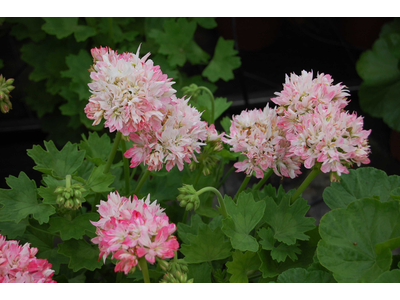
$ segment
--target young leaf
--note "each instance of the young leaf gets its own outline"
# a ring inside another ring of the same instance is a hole
[[[399,186],[398,180],[400,176],[393,175],[388,177],[384,171],[369,167],[365,167],[354,170],[350,170],[350,174],[342,174],[340,183],[334,182],[324,190],[323,195],[324,202],[332,209],[339,208],[345,208],[353,201],[366,197],[373,197],[378,199],[383,202],[387,201],[392,199],[391,196],[393,190]]]
[[[389,270],[392,260],[391,247],[397,247],[400,239],[400,201],[394,201],[381,202],[375,199],[369,198],[366,198],[354,201],[345,208],[341,208],[330,211],[321,219],[320,228],[321,240],[318,244],[317,252],[319,261],[323,266],[332,271],[335,278],[338,282],[373,282],[383,273]]]
[[[270,197],[266,197],[265,200],[266,205],[265,212],[263,219],[273,230],[275,239],[288,245],[292,245],[296,243],[296,240],[308,240],[309,236],[305,234],[305,232],[314,228],[315,220],[314,218],[304,217],[310,207],[305,200],[299,197],[291,206],[289,195],[285,195],[280,201],[279,205]]]
[[[79,240],[71,239],[58,245],[59,249],[57,252],[71,258],[70,259],[68,266],[71,269],[76,272],[84,268],[92,271],[102,267],[103,262],[98,260],[99,255],[99,251],[97,247],[89,244],[83,240]]]
[[[233,259],[234,260],[226,263],[228,273],[232,274],[229,281],[232,283],[248,283],[248,275],[251,271],[258,270],[260,266],[261,262],[257,254],[258,253],[246,251],[245,254],[237,250],[231,254]]]
[[[20,172],[19,177],[10,176],[6,178],[6,183],[12,189],[0,189],[0,204],[3,206],[0,210],[0,221],[12,221],[18,223],[23,219],[32,214],[33,218],[37,220],[40,224],[49,222],[49,216],[56,212],[53,206],[47,204],[39,203],[38,204],[36,184],[34,180],[30,180],[24,172]]]
[[[247,251],[247,250],[255,252],[258,250],[259,246],[256,239],[250,235],[250,233],[262,218],[265,210],[265,202],[263,201],[255,202],[251,193],[242,192],[239,196],[236,205],[229,196],[225,196],[224,200],[229,217],[223,221],[222,231],[230,238],[233,248],[243,251]]]
[[[193,263],[210,262],[210,261],[224,259],[230,256],[231,246],[229,242],[224,240],[225,236],[222,231],[218,228],[211,230],[210,226],[198,227],[198,235],[191,234],[187,234],[186,238],[189,240],[190,245],[184,244],[181,247],[181,251],[185,256],[184,260],[189,263]]]
[[[211,82],[215,82],[219,79],[223,79],[224,81],[228,81],[234,78],[233,70],[237,68],[241,65],[240,57],[236,56],[238,53],[238,51],[234,50],[234,41],[230,40],[224,40],[221,36],[217,43],[215,50],[214,55],[212,59],[208,65],[202,73],[203,76],[208,78]]]
[[[45,151],[40,145],[34,145],[32,149],[28,149],[27,154],[35,161],[36,165],[34,169],[39,171],[43,173],[49,174],[53,176],[63,178],[69,174],[73,174],[79,167],[82,163],[85,155],[85,151],[79,151],[76,144],[72,144],[69,142],[65,145],[61,151],[57,149],[53,141],[43,141],[46,149]]]
[[[50,218],[50,226],[48,231],[53,233],[60,232],[60,235],[63,241],[68,240],[72,238],[78,240],[82,238],[86,234],[91,233],[95,233],[95,227],[89,221],[98,221],[99,217],[99,213],[86,213],[76,217],[72,220],[68,220],[64,218],[60,217],[54,217]]]
[[[330,273],[318,270],[311,271],[301,268],[291,268],[278,276],[277,281],[279,283],[332,283],[336,282]]]

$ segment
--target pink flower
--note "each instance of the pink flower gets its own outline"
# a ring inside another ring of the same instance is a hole
[[[161,122],[161,126],[157,129],[153,128],[146,128],[130,135],[131,139],[134,143],[132,148],[125,152],[124,156],[131,159],[131,168],[136,167],[142,162],[148,166],[148,170],[160,170],[165,166],[167,171],[170,171],[176,164],[179,170],[182,170],[185,162],[190,163],[192,159],[197,162],[195,152],[200,153],[200,147],[206,144],[202,142],[208,137],[207,123],[201,120],[201,115],[196,108],[192,107],[188,104],[189,99],[178,98],[174,94],[171,98],[170,104],[166,105],[166,113]]]
[[[157,256],[162,259],[174,257],[174,253],[179,247],[176,237],[172,235],[176,229],[175,224],[170,223],[167,216],[155,201],[150,204],[150,195],[145,199],[139,199],[134,195],[132,201],[130,198],[122,197],[117,192],[108,194],[108,201],[101,201],[97,208],[100,215],[100,220],[92,223],[96,228],[97,237],[93,238],[92,242],[99,245],[100,252],[99,259],[103,258],[104,262],[110,253],[118,262],[115,267],[115,272],[123,272],[127,274],[134,271],[140,257],[144,256],[146,260],[153,264]]]
[[[251,111],[242,111],[240,115],[233,116],[230,131],[229,139],[224,138],[224,142],[232,146],[231,150],[235,152],[241,152],[246,158],[242,161],[234,164],[238,172],[245,172],[248,176],[255,172],[257,178],[263,178],[264,172],[271,167],[278,176],[285,176],[293,178],[300,174],[300,160],[288,149],[289,143],[285,137],[284,131],[278,128],[279,117],[277,115],[275,109],[269,108],[268,105],[263,110],[259,109],[255,109]]]
[[[56,283],[51,278],[55,272],[51,269],[52,265],[45,259],[37,259],[35,256],[38,251],[38,249],[34,247],[31,248],[29,243],[24,244],[23,246],[19,245],[18,241],[12,240],[6,241],[5,237],[0,235],[0,283]]]
[[[147,128],[159,129],[165,113],[165,108],[170,102],[170,97],[177,91],[170,87],[174,83],[162,73],[159,66],[154,66],[153,61],[147,59],[150,53],[139,59],[139,48],[136,54],[130,53],[124,53],[120,55],[116,52],[107,47],[93,48],[91,52],[95,64],[90,69],[90,75],[92,82],[88,84],[92,95],[84,111],[89,119],[94,120],[93,125],[98,125],[103,118],[105,119],[105,127],[109,128],[111,132],[116,130],[121,131],[123,135],[127,136],[131,133]]]

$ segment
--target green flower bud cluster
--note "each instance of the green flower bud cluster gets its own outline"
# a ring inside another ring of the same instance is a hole
[[[164,260],[159,260],[159,264],[161,268],[162,269],[167,272],[163,277],[163,279],[161,279],[160,283],[193,283],[194,279],[193,278],[188,280],[187,276],[188,270],[189,272],[188,268],[187,263],[182,260],[167,262]]]
[[[187,211],[188,211],[194,208],[194,210],[198,209],[200,205],[200,200],[198,195],[197,192],[192,185],[188,185],[184,184],[183,187],[177,189],[181,192],[180,193],[177,198],[177,199],[180,203],[178,204],[182,207],[185,207]]]
[[[201,91],[197,85],[195,84],[191,84],[188,86],[186,86],[182,88],[182,92],[183,94],[188,96],[191,97],[192,100],[196,101],[197,97],[200,95]]]
[[[82,202],[84,202],[84,199],[82,194],[86,191],[80,184],[73,184],[73,185],[69,187],[61,186],[57,187],[55,191],[53,191],[57,194],[58,194],[56,202],[59,206],[62,206],[69,209],[76,210],[82,206]]]
[[[12,86],[14,79],[10,79],[6,80],[5,77],[4,78],[2,74],[0,74],[0,109],[2,113],[8,113],[11,108],[12,110],[12,105],[9,99],[11,96],[9,95],[11,91],[16,87]]]

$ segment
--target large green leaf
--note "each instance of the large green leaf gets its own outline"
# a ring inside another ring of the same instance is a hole
[[[305,269],[301,268],[291,268],[278,276],[277,281],[279,283],[332,283],[336,282],[330,273],[318,270],[309,271]]]
[[[259,269],[261,262],[257,254],[257,253],[248,251],[244,253],[240,251],[236,250],[232,255],[233,261],[231,261],[226,263],[228,273],[232,274],[229,281],[232,283],[248,283],[248,275]]]
[[[357,71],[360,77],[364,80],[360,87],[359,94],[361,109],[375,117],[383,118],[384,122],[392,128],[396,130],[400,130],[400,108],[398,96],[400,92],[400,71],[399,67],[400,51],[400,30],[398,19],[385,25],[378,40],[374,43],[372,49],[361,54],[356,66]]]
[[[64,241],[68,240],[72,238],[78,240],[82,238],[86,234],[95,233],[95,226],[90,223],[90,221],[98,221],[99,217],[99,213],[86,213],[76,217],[72,220],[67,220],[66,218],[58,217],[54,217],[50,218],[50,226],[48,231],[54,233],[59,232],[62,239]]]
[[[114,182],[115,176],[109,173],[104,174],[105,165],[102,165],[98,167],[94,167],[93,171],[92,172],[87,181],[87,184],[91,191],[98,193],[104,192],[108,192],[112,190],[112,187],[109,186]]]
[[[29,222],[28,218],[25,218],[18,223],[10,221],[0,222],[0,234],[4,236],[7,236],[8,239],[15,239],[23,235],[26,229],[29,224]]]
[[[189,279],[193,278],[194,279],[194,283],[211,283],[211,271],[212,273],[211,267],[209,263],[203,262],[205,263],[195,264],[190,264],[188,265],[189,271],[187,275],[188,280]]]
[[[23,172],[21,172],[18,177],[10,176],[6,178],[6,183],[12,189],[0,189],[0,204],[3,206],[0,210],[0,221],[12,221],[18,223],[29,215],[32,215],[40,224],[49,222],[49,216],[56,212],[53,206],[47,204],[39,203],[37,199],[37,190],[35,181],[29,179],[27,175]]]
[[[85,151],[79,151],[76,144],[73,144],[69,142],[65,145],[61,151],[57,149],[53,141],[43,141],[46,149],[45,151],[40,145],[34,145],[32,149],[28,149],[27,154],[35,161],[36,165],[34,169],[47,174],[58,177],[62,178],[69,174],[73,174],[80,166],[84,159]]]
[[[197,109],[201,112],[202,112],[202,118],[209,123],[214,123],[214,121],[218,119],[231,105],[232,101],[227,102],[227,98],[218,97],[214,99],[214,120],[212,120],[211,115],[212,105],[210,97],[205,93],[204,93],[197,98],[197,102],[195,105]]]
[[[113,146],[111,142],[110,138],[105,132],[100,138],[97,132],[89,132],[88,138],[84,137],[84,139],[80,142],[79,147],[80,150],[86,150],[86,157],[97,165],[105,164],[106,163]]]
[[[41,27],[45,32],[52,35],[56,35],[57,38],[60,39],[64,38],[74,33],[77,42],[84,41],[89,37],[96,35],[96,30],[91,27],[83,25],[78,25],[78,17],[44,17],[43,19],[47,22]]]
[[[322,240],[319,242],[317,250],[319,260],[322,265],[331,271],[338,282],[372,282],[376,280],[379,275],[389,270],[392,260],[392,255],[391,250],[400,245],[400,201],[394,201],[381,202],[372,198],[365,198],[351,202],[347,208],[341,208],[330,211],[321,219],[320,228],[320,233]]]
[[[236,205],[230,197],[225,195],[224,200],[229,217],[223,220],[222,230],[230,239],[233,248],[243,251],[248,251],[257,252],[259,247],[257,240],[252,236],[250,234],[260,220],[262,219],[266,204],[264,201],[255,202],[252,193],[241,192],[239,196]]]
[[[76,272],[84,268],[92,271],[99,268],[103,265],[103,262],[98,260],[99,256],[99,251],[97,246],[92,245],[88,244],[85,240],[80,240],[71,239],[58,245],[59,248],[58,253],[62,254],[71,258],[70,259],[68,266],[71,269]]]
[[[393,199],[391,196],[397,195],[395,189],[400,186],[399,182],[400,178],[398,175],[387,176],[385,172],[371,167],[365,167],[354,170],[350,170],[350,174],[342,174],[340,183],[332,182],[331,186],[326,188],[323,193],[324,202],[332,209],[339,208],[345,208],[353,201],[366,197],[370,197],[378,199],[383,202]]]
[[[299,198],[292,204],[290,204],[290,195],[286,194],[281,198],[279,205],[270,197],[266,197],[265,200],[266,205],[265,212],[263,219],[273,230],[275,239],[288,245],[294,245],[297,240],[308,240],[309,236],[304,233],[315,227],[315,219],[310,217],[304,217],[309,208],[306,200]]]
[[[375,281],[377,283],[400,283],[400,270],[398,269],[394,269],[396,270],[387,271],[381,274]]]
[[[38,42],[46,37],[46,33],[40,28],[44,22],[41,18],[33,17],[24,17],[22,18],[16,18],[11,20],[12,23],[14,23],[10,31],[10,35],[16,36],[17,40],[22,40],[26,38],[31,38],[34,42]]]
[[[208,65],[201,74],[208,78],[211,82],[215,82],[219,79],[223,79],[224,81],[228,81],[234,78],[233,70],[237,68],[241,65],[240,57],[237,57],[238,51],[234,50],[234,40],[224,40],[221,36],[217,43],[215,50],[214,55],[212,59]]]

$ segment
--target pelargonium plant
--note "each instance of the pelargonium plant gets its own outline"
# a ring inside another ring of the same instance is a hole
[[[36,145],[26,151],[36,164],[34,169],[43,174],[39,188],[24,172],[6,179],[10,189],[0,189],[0,279],[9,282],[150,282],[173,283],[208,282],[224,283],[255,282],[400,282],[399,258],[391,252],[400,245],[400,176],[387,176],[383,171],[363,166],[370,162],[369,130],[364,129],[363,117],[345,110],[351,94],[343,84],[334,84],[331,75],[305,71],[287,76],[282,90],[263,107],[244,111],[231,117],[218,118],[231,104],[223,98],[216,98],[208,88],[191,84],[183,89],[186,96],[178,97],[173,87],[174,81],[150,60],[150,52],[140,58],[140,52],[119,54],[109,47],[92,48],[93,65],[89,69],[91,95],[84,110],[88,119],[105,127],[103,134],[91,132],[77,144],[67,143],[60,151],[52,141],[44,141],[44,147]],[[323,192],[323,199],[331,210],[323,216],[319,224],[307,214],[310,207],[301,194],[319,173],[329,173],[332,183]],[[305,176],[297,189],[288,190],[267,183],[272,174],[289,180]],[[235,194],[226,193],[224,188],[234,170],[245,177]],[[6,241],[4,236],[29,243],[22,247],[15,241]]]

